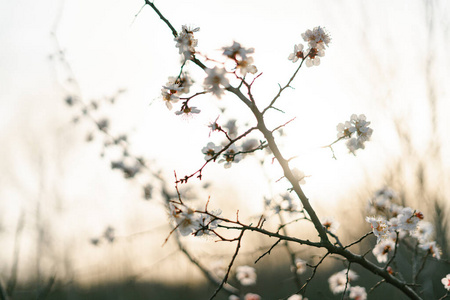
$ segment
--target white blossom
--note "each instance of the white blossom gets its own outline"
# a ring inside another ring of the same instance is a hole
[[[179,53],[183,55],[185,59],[189,59],[195,52],[195,48],[198,44],[198,40],[194,38],[194,32],[198,32],[200,28],[193,28],[193,29],[183,24],[181,32],[179,32],[178,36],[174,39],[176,42],[176,47],[179,48]]]
[[[337,130],[338,132],[337,137],[340,138],[350,138],[351,134],[356,131],[356,127],[355,127],[348,121],[344,122],[346,123],[339,123],[337,126]]]
[[[450,291],[450,274],[447,274],[446,277],[442,278],[441,281],[441,283],[445,286],[443,287],[449,291]]]
[[[184,72],[177,77],[170,76],[167,83],[166,83],[165,87],[170,87],[168,86],[176,87],[176,88],[173,92],[178,96],[182,94],[186,94],[189,93],[190,87],[192,86],[193,82],[191,78],[188,74],[188,73]]]
[[[355,271],[349,270],[348,271],[348,275],[346,269],[332,275],[328,280],[329,285],[330,289],[334,294],[341,293],[345,290],[345,286],[350,287],[350,283],[358,278],[358,276]],[[347,279],[348,276],[348,281]]]
[[[229,82],[227,78],[225,77],[226,71],[222,68],[218,68],[217,66],[212,69],[206,69],[207,76],[204,81],[204,84],[207,90],[211,91],[212,93],[220,99],[222,94],[224,94],[223,88],[229,86]]]
[[[205,154],[204,160],[208,160],[214,157],[221,149],[220,147],[215,145],[213,142],[209,142],[202,150],[202,153]]]
[[[303,296],[299,294],[295,294],[291,296],[286,300],[308,300],[308,298],[303,298]]]
[[[332,217],[325,217],[321,222],[323,226],[324,226],[326,230],[333,234],[335,234],[340,225],[338,221],[337,221]]]
[[[307,67],[318,66],[320,65],[320,57],[322,57],[325,55],[325,51],[322,49],[315,48],[311,48],[307,50],[306,53],[308,53],[305,63]]]
[[[184,205],[179,205],[169,204],[171,217],[175,220],[178,229],[181,235],[186,236],[190,234],[200,227],[199,224],[199,220],[198,216],[193,209]]]
[[[425,221],[419,221],[417,225],[417,229],[412,233],[412,236],[416,237],[419,241],[419,242],[424,243],[430,240],[432,236],[434,231],[434,227],[432,223]]]
[[[198,228],[196,228],[195,233],[194,231],[195,236],[201,236],[205,234],[209,234],[213,233],[211,231],[215,230],[222,221],[223,220],[221,220],[215,217],[221,216],[220,215],[222,211],[220,209],[212,211],[211,210],[210,214],[205,214],[203,213],[199,214],[198,221]]]
[[[370,122],[367,122],[365,115],[362,114],[358,116],[354,113],[351,117],[350,121],[346,121],[345,123],[340,123],[337,125],[338,135],[338,139],[347,138],[349,139],[346,144],[347,147],[351,153],[355,154],[356,150],[365,148],[365,142],[369,140],[373,132],[372,128],[369,128]],[[352,137],[355,132],[356,137]]]
[[[352,287],[350,287],[349,292],[349,297],[350,299],[359,300],[365,300],[367,299],[367,295],[366,291],[364,287],[356,286]]]
[[[419,244],[419,248],[420,248],[425,251],[426,251],[431,255],[438,260],[441,258],[441,249],[437,246],[435,241],[431,241],[433,242],[428,242],[423,244]]]
[[[305,57],[305,53],[304,55],[303,48],[304,48],[303,44],[294,45],[294,52],[289,55],[288,60],[292,60],[293,63],[297,62],[300,59],[304,59]]]
[[[307,42],[311,48],[314,48],[323,49],[330,43],[331,39],[328,33],[322,27],[318,26],[318,27],[313,28],[313,30],[309,30],[309,29],[304,33],[301,35],[305,42]]]
[[[195,107],[191,107],[185,106],[184,108],[179,111],[176,111],[175,114],[178,115],[188,116],[192,116],[192,114],[196,114],[200,113],[200,110]]]
[[[233,162],[234,163],[238,163],[242,158],[242,154],[238,153],[238,151],[235,145],[233,144],[222,154],[224,158],[220,160],[219,159],[219,163],[225,162],[224,167],[226,168],[230,168]]]
[[[398,218],[400,225],[399,225],[401,229],[412,232],[412,231],[416,230],[418,222],[423,219],[423,215],[421,212],[413,210],[413,209],[409,207],[404,207],[398,217]]]
[[[254,268],[249,266],[238,266],[236,269],[236,277],[240,284],[244,286],[247,286],[256,284],[256,281],[257,277],[256,272]]]
[[[377,238],[377,242],[378,242],[382,239],[386,239],[388,237],[389,229],[388,222],[387,224],[386,220],[380,217],[374,218],[376,217],[367,217],[365,218],[366,222],[367,222],[371,224],[372,230],[374,234]]]
[[[236,69],[239,69],[240,72],[244,77],[248,72],[254,74],[258,71],[257,70],[256,66],[252,65],[253,61],[253,58],[246,55],[253,53],[255,49],[251,48],[247,49],[242,47],[239,43],[233,41],[233,45],[229,47],[224,47],[223,50],[224,50],[223,54],[236,62]]]
[[[257,294],[252,293],[248,293],[244,296],[244,300],[261,300],[261,297]]]
[[[246,59],[248,54],[254,53],[254,48],[250,48],[248,49],[241,47],[240,43],[234,41],[232,46],[228,47],[223,47],[222,49],[224,50],[223,55],[235,60],[236,60],[238,55],[242,59]]]
[[[303,260],[300,258],[296,258],[295,261],[295,269],[296,273],[300,275],[301,274],[305,273],[307,269],[307,262]]]
[[[236,69],[238,69],[240,72],[242,76],[244,76],[248,73],[254,74],[258,71],[256,66],[251,63],[253,63],[253,59],[252,57],[248,57],[248,58],[242,60],[238,60],[237,62]]]
[[[381,241],[376,245],[372,251],[373,254],[376,258],[379,263],[383,263],[387,262],[389,253],[393,252],[393,251],[395,247],[395,243],[394,241],[390,239],[386,239]]]
[[[162,98],[166,103],[167,108],[170,110],[171,110],[173,106],[172,105],[173,103],[177,103],[179,100],[179,96],[178,98],[177,93],[182,89],[175,84],[173,84],[168,86],[163,86],[163,88],[161,91]]]

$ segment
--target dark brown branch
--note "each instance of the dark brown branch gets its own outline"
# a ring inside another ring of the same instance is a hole
[[[280,86],[279,92],[277,94],[273,99],[269,105],[262,111],[262,114],[266,114],[265,113],[268,109],[273,108],[273,106],[278,98],[280,97],[282,93],[286,88],[290,87],[291,82],[293,81],[303,64],[307,56],[305,58],[304,57],[296,70],[287,83],[287,84],[283,87]]]
[[[149,5],[158,15],[163,22],[169,27],[172,32],[173,36],[176,38],[178,35],[177,31],[174,28],[171,24],[161,13],[151,1],[147,0],[145,0],[145,4]]]
[[[237,240],[238,241],[235,252],[231,260],[226,273],[222,281],[214,293],[210,298],[210,300],[213,299],[224,286],[228,279],[230,271],[237,256],[241,246],[241,241],[245,230],[242,230]]]

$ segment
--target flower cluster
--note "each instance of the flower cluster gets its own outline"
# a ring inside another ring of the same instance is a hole
[[[255,74],[257,70],[256,66],[252,65],[253,61],[253,58],[246,55],[248,54],[255,53],[253,48],[246,49],[242,47],[239,43],[233,41],[233,45],[229,47],[223,47],[223,54],[234,61],[236,65],[235,69],[239,70],[242,76],[244,76],[248,73]]]
[[[167,82],[161,90],[162,99],[165,101],[167,107],[170,111],[173,107],[173,104],[178,102],[180,98],[180,95],[189,93],[190,87],[192,86],[193,82],[189,75],[187,73],[183,73],[176,77],[169,77]]]
[[[231,144],[222,154],[222,158],[217,162],[222,163],[224,163],[224,167],[229,169],[232,165],[232,163],[237,163],[242,159],[242,155],[234,144]],[[217,156],[222,149],[220,146],[216,146],[213,142],[209,142],[202,150],[202,153],[206,156],[203,158],[207,161],[208,161],[214,158],[216,160]]]
[[[217,218],[221,213],[221,210],[213,211],[210,213],[197,212],[197,211],[185,205],[178,203],[171,203],[169,206],[170,210],[170,214],[171,218],[175,221],[176,227],[179,231],[181,235],[186,236],[192,234],[195,236],[199,236],[212,234],[217,227],[221,220]]]
[[[176,47],[179,48],[179,53],[183,55],[185,59],[190,59],[191,57],[195,52],[195,48],[198,44],[198,40],[194,38],[194,32],[198,32],[201,28],[190,28],[189,26],[183,25],[182,28],[181,32],[179,32],[178,36],[174,39],[176,43]]]
[[[373,129],[367,126],[371,123],[366,121],[366,117],[362,114],[358,116],[356,114],[352,114],[350,120],[343,123],[338,123],[337,128],[338,133],[337,135],[338,139],[349,139],[346,145],[350,152],[354,154],[356,150],[365,148],[365,142],[369,140],[373,132]],[[353,133],[355,133],[356,137],[352,137]]]
[[[303,60],[302,61],[306,59],[306,66],[309,67],[316,66],[320,65],[320,57],[323,57],[325,54],[325,47],[330,43],[331,39],[329,35],[322,27],[319,26],[312,29],[314,30],[308,30],[301,35],[304,41],[308,43],[309,49],[304,50],[304,44],[298,44],[294,45],[294,52],[289,55],[288,59],[294,63],[300,59]]]
[[[417,240],[420,249],[439,260],[440,258],[440,250],[435,241],[431,240],[433,232],[433,225],[423,220],[424,216],[422,212],[413,209],[409,207],[403,207],[394,203],[396,197],[394,191],[384,188],[375,193],[374,197],[369,200],[368,212],[376,216],[366,217],[366,221],[371,224],[372,230],[377,239],[377,243],[372,252],[379,263],[387,262],[388,255],[393,252],[397,238],[402,239],[408,236]]]
[[[242,158],[242,153],[241,155],[237,149],[237,148],[233,143],[223,154],[223,158],[219,160],[219,163],[224,163],[224,168],[230,168],[232,165],[232,163],[238,163]]]

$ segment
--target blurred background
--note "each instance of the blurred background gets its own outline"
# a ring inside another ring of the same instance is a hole
[[[0,171],[0,281],[13,292],[11,299],[208,299],[215,289],[179,249],[175,237],[164,243],[171,230],[164,206],[164,189],[175,194],[174,171],[181,177],[195,172],[205,162],[201,150],[210,140],[220,144],[221,136],[210,132],[207,125],[218,118],[222,125],[234,118],[241,133],[255,122],[242,104],[228,94],[219,100],[210,96],[197,97],[195,104],[203,112],[190,118],[181,118],[168,110],[159,95],[169,76],[177,76],[180,70],[180,59],[170,30],[143,1],[16,0],[0,2]],[[271,1],[155,0],[155,4],[179,31],[184,24],[201,28],[196,36],[200,53],[221,61],[222,48],[236,41],[246,48],[255,47],[254,63],[262,74],[252,86],[259,107],[266,106],[297,68],[288,57],[307,29],[322,25],[331,34],[332,41],[318,67],[302,68],[292,85],[277,102],[283,113],[274,110],[267,114],[267,122],[274,128],[294,118],[277,138],[286,157],[297,157],[290,163],[307,173],[305,192],[320,216],[334,216],[341,224],[338,233],[346,244],[369,232],[370,226],[364,220],[368,200],[378,188],[389,187],[397,192],[399,204],[423,211],[426,220],[434,223],[436,240],[447,259],[450,247],[448,241],[450,166],[449,114],[450,110],[449,3],[445,1],[283,1],[276,4]],[[234,218],[237,209],[241,220],[255,223],[264,211],[264,199],[274,197],[288,188],[276,165],[261,166],[260,161],[272,159],[266,152],[260,152],[227,169],[212,163],[204,170],[202,181],[194,179],[181,187],[182,195],[200,209],[211,196],[209,208],[222,208],[224,217]],[[296,291],[286,250],[280,246],[257,264],[258,284],[247,291],[259,293],[265,299],[278,299]],[[365,114],[375,132],[364,150],[350,155],[343,142],[333,146],[335,160],[329,148],[321,148],[336,140],[336,125],[350,119],[350,114]],[[192,254],[212,269],[215,264],[228,264],[236,245],[189,237],[181,239]],[[309,299],[340,299],[329,291],[327,281],[329,275],[344,268],[341,262],[331,259],[312,282],[307,294]],[[146,160],[149,170],[126,176],[115,163],[123,157],[123,148],[114,147],[114,137],[127,134],[126,151]],[[236,264],[252,264],[274,242],[269,239],[249,234]],[[431,262],[422,274],[431,278],[436,295],[445,294],[440,281],[450,270],[449,264]],[[193,65],[186,65],[196,84],[190,91],[201,91],[204,75]],[[368,299],[383,299],[385,292],[397,300],[404,296],[382,285]],[[355,267],[361,274],[358,284],[368,289],[377,282],[377,278]],[[314,237],[308,226],[297,224],[289,228],[291,235]],[[317,260],[308,248],[294,247],[296,252],[306,259]],[[106,127],[111,137],[100,131]],[[224,292],[217,299],[228,299]],[[370,248],[361,245],[362,252]]]

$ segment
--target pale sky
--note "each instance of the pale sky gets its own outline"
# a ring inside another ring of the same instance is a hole
[[[114,94],[118,88],[128,89],[112,112],[118,130],[132,131],[137,151],[151,158],[170,176],[174,169],[180,174],[193,172],[204,162],[200,149],[209,141],[207,124],[219,115],[218,107],[229,107],[223,119],[234,117],[242,124],[253,121],[241,103],[228,96],[220,100],[206,95],[195,103],[203,112],[186,122],[167,109],[159,97],[162,84],[179,72],[179,59],[170,30],[148,6],[135,18],[144,1],[72,1],[36,1],[3,1],[0,5],[0,142],[0,168],[5,171],[0,178],[0,240],[12,248],[12,239],[19,213],[24,210],[28,226],[24,234],[24,260],[32,256],[37,203],[42,200],[45,216],[59,213],[45,222],[52,228],[59,227],[62,231],[52,230],[56,250],[61,257],[67,243],[97,259],[103,253],[84,242],[111,224],[122,235],[159,226],[166,218],[160,215],[154,223],[148,219],[157,205],[139,200],[138,183],[126,183],[118,174],[110,172],[107,161],[98,159],[100,145],[86,145],[83,140],[87,128],[74,126],[69,122],[74,112],[63,105],[65,73],[48,57],[57,50],[50,34],[56,24],[56,34],[76,77],[85,101]],[[220,58],[221,48],[236,41],[247,47],[255,48],[254,63],[263,74],[254,85],[254,94],[261,107],[272,99],[280,82],[283,86],[296,68],[287,58],[295,45],[302,42],[301,33],[316,26],[323,26],[331,33],[332,41],[319,67],[303,68],[292,85],[295,89],[287,90],[278,103],[285,114],[272,112],[270,124],[276,126],[297,117],[286,129],[287,136],[281,143],[287,157],[300,156],[291,163],[309,175],[304,191],[320,209],[338,205],[336,201],[349,196],[348,190],[359,187],[369,173],[377,183],[376,176],[392,158],[401,154],[392,119],[401,118],[413,133],[413,144],[420,149],[430,138],[429,115],[425,74],[427,65],[431,65],[438,102],[439,132],[443,148],[442,166],[447,172],[450,164],[448,129],[450,66],[448,28],[449,5],[447,1],[437,1],[432,35],[427,32],[424,1],[278,1],[212,1],[208,0],[172,1],[155,0],[155,4],[179,31],[184,24],[200,27],[198,49],[210,57]],[[230,211],[241,209],[250,213],[252,207],[262,207],[254,190],[263,175],[251,176],[253,162],[243,162],[229,170],[211,165],[211,178],[220,194],[235,184],[236,190]],[[356,157],[348,155],[343,143],[335,147],[338,160],[333,160],[330,150],[320,148],[336,139],[336,125],[349,119],[353,113],[366,115],[374,130],[372,141]],[[145,263],[150,266],[163,251],[160,246],[167,232],[163,231],[152,237],[156,245],[152,249],[155,256]],[[88,271],[90,262],[79,257],[73,260],[74,269]],[[192,65],[188,67],[196,77],[197,88],[201,88],[204,75]],[[10,257],[12,250],[2,249],[1,258]],[[1,263],[0,270],[9,268],[7,263]],[[431,63],[428,54],[432,49]],[[39,176],[46,178],[42,184]]]

